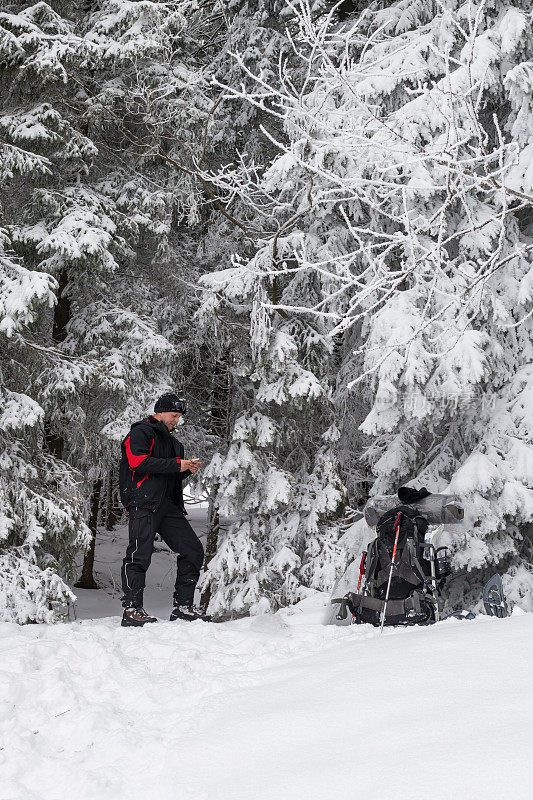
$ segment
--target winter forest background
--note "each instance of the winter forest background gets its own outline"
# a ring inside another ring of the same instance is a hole
[[[172,389],[189,400],[188,425],[179,431],[189,453],[205,461],[197,489],[210,497],[207,569],[202,578],[203,598],[212,612],[259,613],[298,601],[314,589],[329,591],[369,536],[357,513],[370,494],[391,493],[407,482],[463,496],[468,521],[451,539],[455,570],[448,601],[451,606],[474,605],[487,574],[501,571],[509,600],[533,611],[533,267],[533,18],[530,0],[471,2],[431,0],[316,0],[175,0],[59,0],[50,3],[2,0],[0,14],[0,393],[0,619],[52,621],[70,595],[75,555],[90,544],[96,525],[110,529],[119,517],[116,489],[119,443],[133,421],[151,411],[155,397]]]

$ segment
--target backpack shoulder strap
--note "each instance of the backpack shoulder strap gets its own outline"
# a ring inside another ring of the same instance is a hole
[[[365,574],[365,590],[372,591],[376,577],[376,573],[379,561],[379,553],[378,548],[379,538],[376,538],[367,545],[367,558]]]
[[[411,540],[409,543],[409,555],[412,567],[415,569],[425,586],[427,582],[427,576],[425,572],[424,572],[417,555],[418,542]]]

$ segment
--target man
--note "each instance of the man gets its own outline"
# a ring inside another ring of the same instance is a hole
[[[174,593],[174,608],[169,619],[208,620],[193,604],[194,593],[204,558],[203,546],[185,517],[182,480],[197,472],[201,463],[197,460],[185,460],[183,444],[170,434],[176,426],[182,423],[186,408],[185,401],[173,394],[165,394],[155,402],[154,415],[132,425],[130,432],[123,442],[119,481],[121,501],[129,513],[129,543],[121,572],[123,593],[122,604],[124,608],[121,626],[139,626],[158,621],[146,613],[143,607],[143,596],[146,572],[150,564],[155,534],[159,534],[173,552],[177,553],[177,572]]]

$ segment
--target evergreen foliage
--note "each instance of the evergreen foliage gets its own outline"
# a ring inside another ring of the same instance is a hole
[[[338,21],[335,10],[321,16],[306,1],[296,5],[298,32],[292,39],[301,67],[285,66],[277,81],[248,70],[256,89],[228,89],[282,120],[286,139],[277,139],[278,152],[259,185],[250,185],[251,197],[262,190],[277,214],[289,221],[241,269],[208,278],[231,297],[246,287],[250,303],[252,340],[269,341],[281,315],[322,326],[327,338],[351,336],[352,346],[337,371],[345,389],[371,401],[360,427],[367,440],[363,456],[372,474],[362,472],[373,493],[392,492],[408,481],[425,484],[433,491],[455,491],[463,496],[469,515],[469,530],[451,540],[457,570],[468,575],[454,586],[451,602],[473,601],[488,570],[506,572],[506,587],[515,600],[531,602],[530,532],[533,510],[530,420],[531,374],[531,214],[533,195],[525,164],[529,164],[531,85],[527,77],[533,35],[526,5],[395,3]],[[342,439],[354,418],[337,416]],[[275,299],[265,293],[265,284],[285,287]],[[298,281],[307,286],[303,298],[289,289]],[[273,379],[266,396],[275,400],[280,384]],[[247,175],[233,177],[245,194]],[[292,375],[288,359],[281,384]]]
[[[13,3],[0,15],[3,81],[0,133],[5,197],[2,216],[13,257],[5,259],[2,330],[18,347],[25,377],[2,370],[7,392],[25,387],[19,403],[21,419],[17,428],[13,404],[11,423],[28,448],[20,453],[31,472],[5,470],[9,505],[42,459],[48,466],[50,488],[62,483],[61,502],[41,506],[40,529],[63,555],[55,562],[59,573],[70,579],[73,553],[89,539],[80,515],[80,501],[89,499],[93,484],[118,459],[116,441],[124,435],[131,421],[146,412],[154,398],[182,377],[172,361],[177,356],[176,331],[185,339],[187,311],[169,243],[172,224],[190,224],[198,218],[199,192],[187,166],[174,160],[191,158],[176,133],[181,130],[192,141],[207,106],[197,76],[182,62],[179,38],[191,7],[188,3],[135,3],[113,0],[83,14],[76,3],[65,4],[61,12],[46,4]],[[57,600],[59,587],[42,572],[43,594]],[[30,403],[32,426],[42,425],[41,437],[28,433],[26,403]],[[11,541],[20,544],[5,526],[6,556],[12,559]],[[31,516],[22,513],[17,525],[32,530]],[[74,489],[72,468],[81,472],[84,484]],[[67,514],[61,533],[59,519]],[[171,313],[171,302],[180,309]]]
[[[533,523],[532,219],[533,35],[529,2],[398,0],[385,3],[234,0],[198,5],[190,0],[12,2],[0,10],[0,175],[3,187],[0,223],[1,442],[0,618],[51,621],[67,600],[76,552],[88,543],[89,500],[95,487],[108,486],[119,440],[162,391],[178,389],[189,399],[187,443],[207,464],[196,485],[210,497],[213,536],[202,586],[212,612],[258,613],[297,601],[314,590],[329,590],[368,533],[360,524],[344,537],[352,512],[371,494],[395,492],[405,482],[464,497],[468,524],[451,538],[456,575],[449,603],[473,605],[486,573],[500,570],[510,599],[529,609],[533,601],[531,528]]]

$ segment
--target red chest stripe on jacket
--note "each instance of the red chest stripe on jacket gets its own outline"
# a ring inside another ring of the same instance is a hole
[[[137,455],[133,454],[131,450],[130,440],[130,436],[128,436],[125,441],[125,446],[128,463],[131,468],[134,469],[140,465],[152,452],[153,447],[155,439],[152,441],[150,449],[149,454],[145,454]]]

